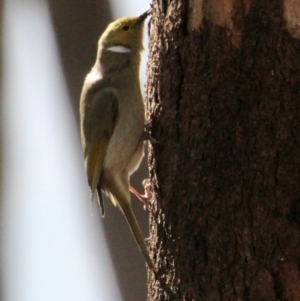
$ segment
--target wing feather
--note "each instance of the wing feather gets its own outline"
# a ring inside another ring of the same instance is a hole
[[[81,131],[83,143],[86,171],[89,185],[91,189],[92,195],[91,199],[94,200],[95,198],[99,200],[101,214],[104,215],[104,209],[101,193],[101,188],[100,186],[97,193],[97,188],[101,175],[102,167],[108,145],[114,130],[118,114],[118,100],[113,90],[107,89],[104,88],[96,92],[90,93],[83,93],[81,100],[84,104],[81,109],[82,118]]]

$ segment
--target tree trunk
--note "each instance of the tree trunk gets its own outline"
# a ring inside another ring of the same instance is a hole
[[[150,33],[150,51],[148,67],[147,100],[147,111],[152,136],[160,142],[150,146],[149,164],[153,198],[150,205],[151,219],[149,244],[157,270],[158,278],[150,277],[148,300],[251,300],[300,300],[300,61],[300,1],[296,0],[172,0],[154,0]]]

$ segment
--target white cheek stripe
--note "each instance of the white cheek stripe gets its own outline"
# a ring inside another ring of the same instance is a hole
[[[106,49],[106,50],[119,53],[130,53],[131,51],[131,49],[127,47],[119,45],[120,46],[112,46]]]

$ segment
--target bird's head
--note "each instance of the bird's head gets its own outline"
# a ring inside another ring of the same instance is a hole
[[[100,38],[99,41],[99,48],[102,48],[102,50],[105,50],[117,52],[140,52],[143,48],[143,28],[144,22],[147,17],[150,13],[150,10],[149,10],[137,17],[127,17],[121,18],[109,24],[107,28]]]

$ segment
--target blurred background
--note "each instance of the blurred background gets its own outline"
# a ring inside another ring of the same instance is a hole
[[[0,83],[1,95],[1,169],[1,212],[1,279],[0,301],[55,301],[146,300],[146,273],[145,262],[134,240],[122,213],[106,199],[106,215],[104,219],[100,217],[96,205],[91,216],[89,191],[85,175],[79,135],[78,114],[78,103],[83,80],[95,61],[98,38],[109,22],[123,16],[138,15],[150,8],[150,0],[107,1],[96,0],[0,0],[1,44],[1,79]],[[148,214],[138,200],[132,196],[132,204],[145,237],[148,237]],[[132,183],[142,192],[141,181],[148,176],[146,162],[132,178]],[[144,51],[141,72],[143,91],[145,82],[147,51]]]

